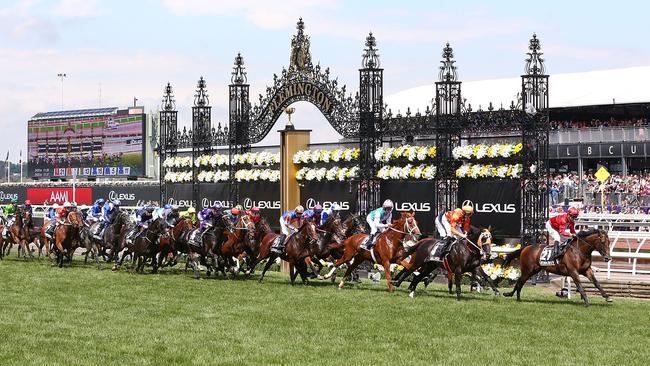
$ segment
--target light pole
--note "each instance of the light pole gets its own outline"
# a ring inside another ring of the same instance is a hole
[[[67,74],[65,73],[60,73],[56,75],[60,78],[61,82],[61,110],[63,110],[63,82],[65,77],[67,77]]]

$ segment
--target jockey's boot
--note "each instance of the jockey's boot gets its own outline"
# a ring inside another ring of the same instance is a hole
[[[368,238],[361,246],[362,249],[367,250],[371,250],[375,245],[377,234],[378,233],[373,233],[375,234],[370,234]]]
[[[549,259],[549,261],[553,261],[557,259],[560,255],[562,250],[559,241],[555,240],[551,256]]]
[[[450,251],[451,247],[452,242],[453,244],[454,238],[449,236],[442,239],[444,241],[444,245],[441,252],[440,257],[441,259],[445,257]]]
[[[100,240],[101,240],[104,234],[105,229],[107,225],[105,224],[107,223],[103,223],[99,225],[99,230],[93,236],[95,239]]]
[[[271,251],[276,252],[274,253],[280,254],[284,251],[285,243],[289,236],[285,234],[281,234],[272,245],[271,247]]]

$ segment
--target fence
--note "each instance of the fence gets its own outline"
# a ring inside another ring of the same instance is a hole
[[[648,141],[650,134],[650,128],[645,127],[609,127],[587,128],[566,129],[549,132],[549,144],[591,143],[606,142],[643,142]]]

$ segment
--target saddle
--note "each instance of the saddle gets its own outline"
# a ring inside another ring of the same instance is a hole
[[[441,262],[443,261],[445,256],[444,254],[446,245],[447,245],[447,241],[441,240],[435,243],[430,252],[428,258],[427,256],[426,262]]]

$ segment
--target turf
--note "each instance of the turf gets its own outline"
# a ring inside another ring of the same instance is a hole
[[[361,284],[339,290],[329,282],[318,282],[308,286],[291,286],[283,274],[271,273],[262,285],[254,281],[213,279],[195,281],[188,272],[166,270],[157,275],[137,275],[84,266],[77,257],[72,268],[55,269],[45,261],[15,259],[13,255],[0,263],[0,365],[161,365],[172,364],[215,365],[280,364],[339,365],[526,364],[646,364],[650,356],[650,302],[617,299],[610,306],[601,298],[592,297],[592,307],[584,308],[576,298],[570,301],[557,299],[545,289],[526,287],[520,304],[509,298],[495,298],[491,293],[464,294],[464,301],[457,302],[439,286],[420,291],[414,300],[408,298],[404,289],[388,295],[385,285]]]

